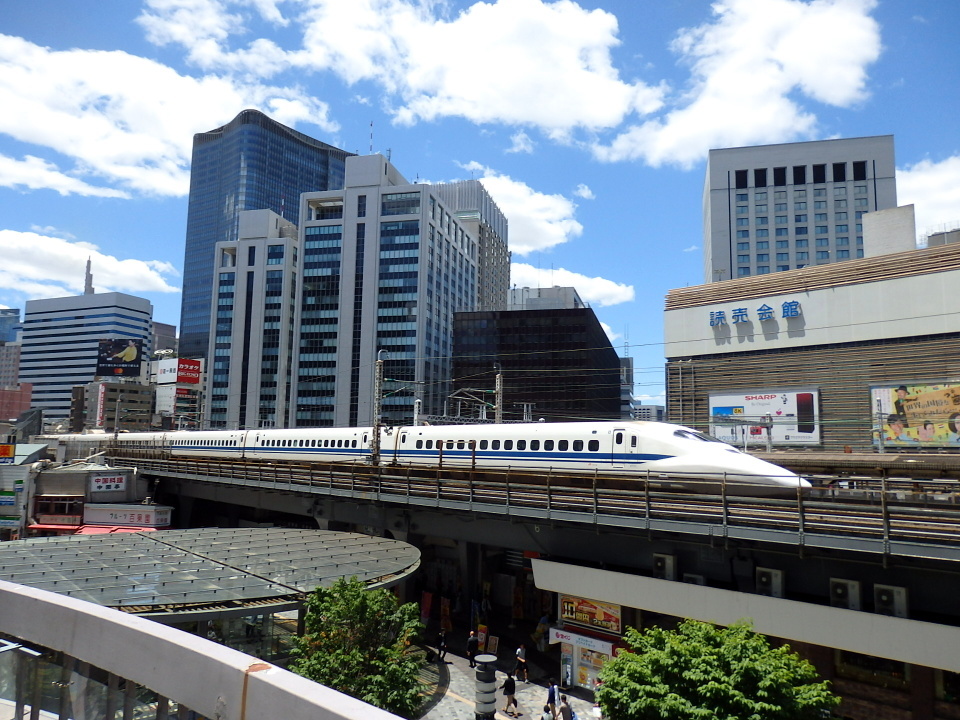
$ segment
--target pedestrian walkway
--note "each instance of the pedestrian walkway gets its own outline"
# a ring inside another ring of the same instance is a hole
[[[434,691],[421,720],[475,720],[475,670],[470,668],[466,658],[448,651],[445,664],[435,659],[425,667],[422,678]],[[548,679],[543,670],[530,664],[530,682],[517,681],[516,695],[522,720],[539,720],[547,695],[546,686]],[[593,702],[565,693],[579,720],[591,720],[599,715],[594,712]],[[498,688],[506,677],[500,668],[513,668],[513,648],[508,655],[501,654],[501,660],[498,664],[497,679]],[[503,713],[504,699],[502,692],[498,690],[496,720],[509,720],[510,716]]]

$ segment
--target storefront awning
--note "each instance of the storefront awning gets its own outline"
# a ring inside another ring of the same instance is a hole
[[[153,532],[157,529],[152,527],[115,526],[84,525],[74,534],[83,535],[106,534],[115,533]]]
[[[48,530],[63,531],[72,533],[79,529],[82,526],[76,525],[54,524],[44,524],[38,523],[27,526],[27,529],[32,530]]]

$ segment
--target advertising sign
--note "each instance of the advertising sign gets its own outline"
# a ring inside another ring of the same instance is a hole
[[[738,446],[748,445],[765,446],[767,442],[767,423],[771,428],[772,445],[816,445],[820,443],[819,411],[819,394],[817,389],[799,389],[769,389],[740,394],[711,394],[709,398],[711,425],[710,433],[719,440]]]
[[[96,375],[101,376],[137,376],[141,374],[142,351],[143,339],[136,339],[125,338],[121,339],[103,339],[99,341]]]
[[[125,475],[119,474],[112,474],[108,475],[92,475],[90,478],[90,488],[92,492],[104,491],[125,490],[127,479]]]
[[[99,525],[116,525],[154,527],[164,527],[170,525],[171,520],[172,506],[157,506],[149,505],[145,506],[112,504],[108,505],[87,503],[84,507],[83,518],[84,524]]]
[[[187,358],[172,358],[157,361],[157,384],[175,383],[180,384],[199,384],[201,373],[201,361]]]
[[[871,388],[871,403],[874,410],[873,424],[873,441],[876,445],[882,432],[884,444],[897,447],[955,447],[960,445],[960,382],[936,382],[928,383],[904,384]]]
[[[583,598],[561,594],[559,597],[560,617],[563,621],[577,624],[617,635],[621,634],[621,606],[599,602]]]
[[[15,452],[16,446],[12,444],[0,444],[0,464],[11,464],[15,462]]]

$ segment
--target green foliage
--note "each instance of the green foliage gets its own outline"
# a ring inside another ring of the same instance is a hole
[[[363,581],[340,579],[330,589],[318,588],[308,599],[306,605],[305,634],[298,639],[290,668],[293,672],[404,717],[412,718],[422,703],[421,692],[425,689],[418,677],[425,660],[412,646],[423,630],[417,606],[412,603],[400,605],[389,590],[367,590]]]
[[[841,701],[828,690],[828,681],[820,681],[814,667],[787,647],[772,648],[765,637],[753,631],[746,622],[726,628],[687,619],[674,632],[655,627],[642,633],[632,628],[627,629],[625,640],[630,649],[606,663],[599,675],[603,682],[597,694],[604,717],[610,720],[708,720],[803,720],[823,717]]]

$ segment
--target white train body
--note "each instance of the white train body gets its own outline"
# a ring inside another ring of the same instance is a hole
[[[620,475],[647,479],[661,486],[714,492],[723,485],[741,493],[767,494],[809,487],[809,483],[795,474],[689,428],[660,422],[631,421],[627,422],[594,422],[384,427],[380,434],[380,464],[404,465],[527,472]],[[306,428],[233,431],[186,431],[159,433],[124,433],[116,441],[121,447],[162,449],[175,456],[325,463],[367,461],[371,459],[372,427],[352,428]],[[113,435],[77,435],[60,437],[68,442],[91,443],[90,448],[113,443]]]

